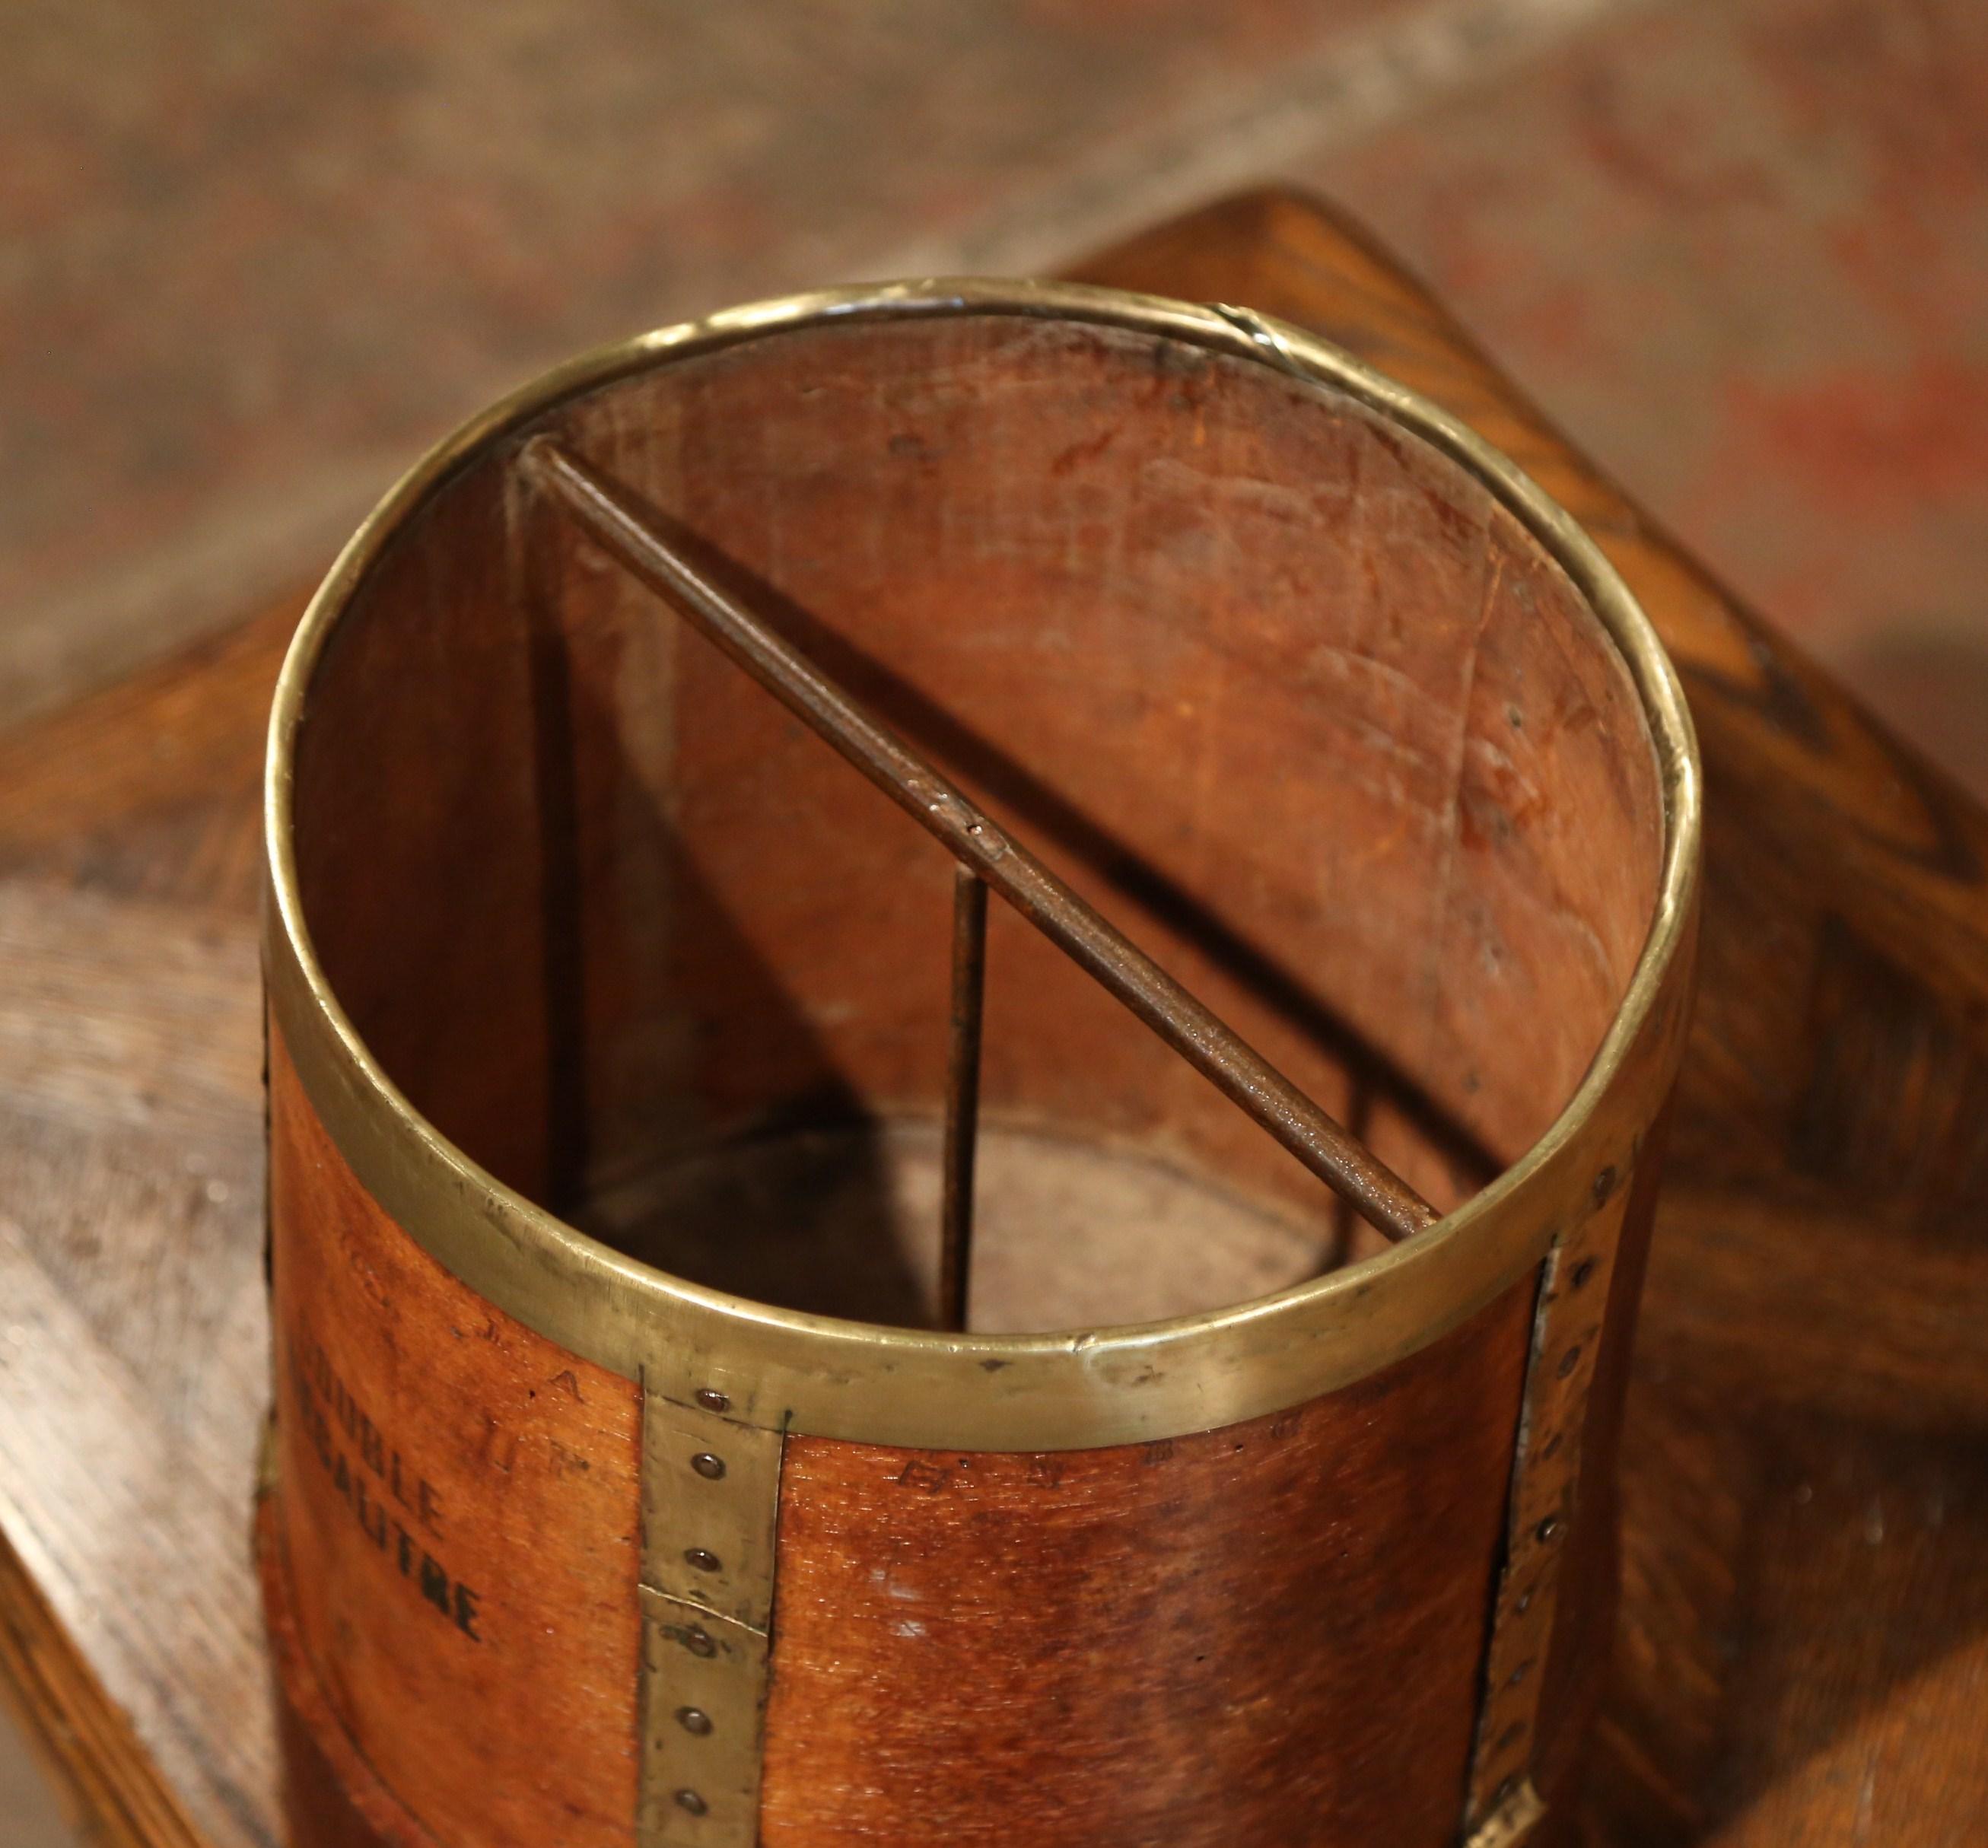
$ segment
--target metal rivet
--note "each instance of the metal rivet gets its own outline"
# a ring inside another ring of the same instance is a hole
[[[1537,1539],[1542,1542],[1550,1542],[1557,1536],[1561,1529],[1561,1522],[1557,1517],[1550,1515],[1540,1522],[1536,1530]]]
[[[1570,1287],[1575,1290],[1582,1289],[1591,1278],[1596,1266],[1596,1260],[1591,1257],[1582,1259],[1574,1268],[1570,1276]]]
[[[683,1556],[687,1563],[697,1569],[705,1572],[716,1572],[721,1569],[722,1563],[716,1555],[705,1549],[694,1547],[685,1550]]]
[[[695,1454],[691,1460],[691,1466],[696,1473],[708,1480],[717,1481],[726,1474],[726,1467],[722,1459],[708,1451]]]
[[[693,1789],[684,1789],[675,1792],[674,1800],[679,1807],[691,1816],[702,1816],[707,1813],[708,1806],[700,1794]]]
[[[724,1413],[729,1409],[730,1401],[728,1395],[715,1389],[705,1388],[698,1390],[695,1396],[699,1406],[714,1413]]]
[[[697,1737],[708,1736],[713,1731],[713,1723],[708,1715],[702,1710],[695,1707],[687,1706],[678,1709],[675,1717],[685,1731]]]
[[[1617,1183],[1617,1172],[1613,1165],[1604,1167],[1597,1176],[1593,1184],[1593,1198],[1598,1206],[1604,1204],[1612,1194]]]
[[[717,1654],[717,1644],[709,1633],[700,1627],[692,1626],[670,1632],[690,1653],[702,1658],[711,1658]]]
[[[1578,1366],[1582,1350],[1577,1343],[1564,1353],[1557,1367],[1558,1377],[1563,1380],[1568,1378]]]
[[[1533,1664],[1529,1660],[1520,1664],[1512,1671],[1508,1678],[1507,1685],[1516,1688],[1525,1680]]]
[[[1514,1608],[1516,1613],[1522,1615],[1529,1610],[1533,1601],[1535,1593],[1533,1589],[1529,1588],[1516,1600]]]

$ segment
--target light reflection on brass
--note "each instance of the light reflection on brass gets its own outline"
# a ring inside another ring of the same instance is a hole
[[[318,1113],[365,1185],[415,1240],[463,1282],[530,1328],[680,1404],[722,1398],[738,1424],[877,1443],[999,1450],[1070,1448],[1165,1439],[1287,1408],[1370,1374],[1454,1329],[1538,1265],[1555,1240],[1598,1210],[1593,1179],[1606,1167],[1628,1174],[1640,1135],[1668,1088],[1682,1039],[1698,872],[1700,793],[1695,741],[1673,671],[1625,586],[1575,523],[1501,456],[1442,410],[1323,342],[1264,317],[1070,285],[933,281],[838,291],[755,306],[640,337],[562,367],[469,424],[418,464],[347,546],[305,617],[279,681],[270,738],[265,816],[271,880],[265,948],[272,1015]],[[445,480],[477,453],[519,435],[563,400],[653,367],[823,322],[962,315],[1053,318],[1141,331],[1297,374],[1376,410],[1459,463],[1521,522],[1581,590],[1619,651],[1640,696],[1658,755],[1666,823],[1662,881],[1651,932],[1617,1016],[1577,1094],[1532,1150],[1483,1192],[1394,1249],[1265,1299],[1169,1322],[1054,1335],[929,1333],[784,1311],[688,1283],[619,1255],[503,1186],[418,1117],[360,1042],[316,963],[299,908],[291,833],[293,748],[315,662],[374,560]]]

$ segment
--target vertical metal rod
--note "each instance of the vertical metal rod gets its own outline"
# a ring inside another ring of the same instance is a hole
[[[955,863],[951,999],[944,1154],[940,1307],[942,1326],[963,1333],[968,1326],[974,1218],[974,1193],[986,963],[987,886],[970,867]]]
[[[519,465],[527,478],[559,501],[599,545],[688,617],[692,624],[833,747],[1175,1049],[1390,1239],[1404,1239],[1434,1223],[1439,1215],[1428,1203],[1018,842],[1011,839],[929,765],[669,542],[638,497],[547,437],[536,437],[523,448]]]

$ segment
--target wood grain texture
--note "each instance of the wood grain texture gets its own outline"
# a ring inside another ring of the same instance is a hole
[[[55,1772],[59,1787],[69,1798],[63,1820],[75,1826],[84,1848],[197,1848],[204,1838],[151,1769],[127,1720],[95,1677],[75,1673],[74,1644],[43,1599],[25,1563],[0,1543],[0,1717],[25,1735],[36,1758]]]
[[[1506,1161],[1543,1133],[1590,1061],[1646,931],[1660,850],[1655,769],[1630,679],[1564,570],[1473,475],[1353,399],[1150,330],[991,314],[811,324],[606,384],[533,419],[641,496],[771,625],[901,733],[1327,1107],[1363,1110],[1383,1088]],[[330,634],[297,733],[295,823],[301,913],[354,1025],[416,1107],[488,1167],[570,1213],[588,1204],[532,1160],[550,1097],[597,1185],[663,1174],[728,1137],[813,1122],[939,1114],[948,858],[766,692],[512,479],[519,433],[466,461],[383,550]],[[996,1117],[1089,1141],[1129,1143],[1316,1217],[1316,1182],[1006,906],[992,920],[984,1102]],[[708,1283],[664,1216],[640,1255]],[[1425,1149],[1408,1177],[1440,1200],[1482,1178],[1448,1175]],[[750,1292],[796,1303],[773,1264]]]
[[[394,1226],[347,1169],[306,1100],[279,1036],[271,1039],[271,1218],[276,1382],[277,1560],[297,1641],[293,1675],[315,1681],[315,1693],[292,1692],[292,1706],[323,1710],[350,1746],[398,1802],[438,1839],[510,1848],[622,1848],[633,1841],[637,1774],[641,1407],[636,1384],[559,1349],[479,1300]]]
[[[1543,1134],[1595,1053],[1649,931],[1664,847],[1657,758],[1629,672],[1566,568],[1474,472],[1356,397],[1150,327],[994,313],[825,318],[600,384],[468,458],[396,526],[326,631],[296,730],[293,833],[299,911],[358,1031],[424,1115],[547,1204],[566,1201],[532,1157],[547,1097],[597,1161],[664,1174],[732,1141],[755,1170],[769,1129],[938,1115],[946,858],[757,686],[531,501],[515,448],[545,428],[624,483],[805,653],[840,674],[999,813],[1310,1088],[1370,1101],[1347,1042],[1486,1155],[1478,1181]],[[804,1591],[773,1634],[768,1813],[789,1843],[1016,1833],[1030,1840],[1441,1842],[1456,1832],[1530,1339],[1530,1276],[1472,1329],[1376,1387],[1161,1453],[922,1461],[802,1442],[780,1497],[779,1573]],[[395,1243],[321,1153],[296,1154],[297,1100],[279,1055],[273,1068],[282,1503],[320,1491],[303,1533],[286,1522],[296,1617],[330,1702],[384,1783],[439,1833],[528,1838],[514,1792],[447,1761],[533,1735],[579,1758],[584,1695],[614,1667],[564,1610],[537,1613],[567,1647],[488,1660],[475,1688],[387,1650],[358,1579],[318,1592],[349,1536],[296,1433],[328,1393],[385,1402],[384,1341],[402,1378],[434,1360],[464,1409],[510,1390],[492,1355],[402,1309],[417,1280],[353,1290],[314,1215],[376,1254]],[[1121,1147],[1330,1225],[1332,1201],[1079,969],[1003,912],[985,1085],[992,1110],[1099,1154]],[[646,1703],[712,1843],[749,1834],[760,1779],[678,1752],[669,1647],[647,1671]],[[698,1525],[695,1502],[648,1508],[650,1571],[692,1579],[743,1563],[743,1532]],[[576,1569],[617,1539],[579,1485],[536,1503],[536,1547]],[[922,1553],[920,1617],[860,1623],[873,1568]],[[1586,1505],[1554,1486],[1526,1521],[1583,1558]],[[1533,1580],[1535,1632],[1499,1672],[1544,1685],[1555,1600]],[[1546,1730],[1565,1764],[1592,1708],[1555,1681]],[[847,1260],[857,1314],[890,1319],[891,1266]],[[1008,1713],[1029,1687],[1060,1718],[1050,1755]],[[822,1510],[887,1466],[896,1488],[844,1525]],[[1041,1268],[1087,1274],[1095,1229],[1078,1221]],[[663,1213],[643,1255],[705,1283]],[[728,1695],[708,1717],[734,1750],[756,1703]],[[776,1246],[748,1292],[796,1305]],[[1139,1269],[1199,1272],[1206,1250],[1185,1258],[1147,1237]],[[682,1824],[669,1784],[644,1785],[660,1840]],[[1102,1434],[1077,1415],[1033,1443],[1078,1448]],[[772,1211],[806,1224],[818,1202],[766,1186]],[[972,1486],[1013,1482],[1019,1499],[975,1507]],[[385,1425],[410,1430],[424,1398],[403,1392]],[[577,1772],[604,1825],[615,1785]],[[777,1437],[759,1509],[770,1556]],[[1570,1622],[1594,1606],[1593,1583],[1568,1586]],[[631,1069],[667,1081],[631,1100]]]
[[[1314,326],[1452,408],[1523,466],[1596,537],[1653,617],[1683,676],[1707,768],[1708,864],[1699,1008],[1680,1084],[1622,1444],[1625,1610],[1586,1819],[1594,1840],[1635,1848],[1894,1841],[1946,1848],[1988,1833],[1978,1769],[1988,1745],[1976,1675],[1983,1552],[1959,1519],[1983,1481],[1980,1333],[1988,1301],[1988,1154],[1980,1130],[1988,1032],[1988,819],[1977,805],[1733,599],[1547,424],[1424,292],[1377,249],[1304,199],[1272,193],[1165,228],[1092,266],[1096,280],[1244,301]]]
[[[308,1658],[291,1603],[277,1505],[266,1497],[255,1511],[255,1552],[273,1678],[272,1688],[283,1761],[283,1810],[289,1848],[430,1848],[435,1839],[386,1787],[346,1729]]]
[[[1199,213],[1094,266],[1096,279],[1257,306],[1310,323],[1447,404],[1523,462],[1610,549],[1679,659],[1704,745],[1712,799],[1700,1006],[1681,1092],[1622,1446],[1625,1576],[1622,1629],[1588,1806],[1591,1840],[1608,1848],[1850,1848],[1860,1842],[1970,1848],[1988,1833],[1982,1689],[1988,1576],[1988,1387],[1979,1331],[1988,1321],[1988,1160],[1978,1129],[1988,1068],[1988,822],[1978,808],[1732,600],[1543,424],[1426,296],[1358,237],[1307,201],[1269,194]],[[254,1032],[255,791],[263,714],[292,603],[225,640],[0,742],[0,867],[20,944],[37,938],[45,960],[89,943],[112,1001],[75,988],[63,1022],[8,968],[3,1002],[15,1019],[46,1022],[46,1081],[21,1073],[1,1102],[0,1527],[18,1569],[0,1576],[7,1634],[36,1639],[7,1657],[93,1802],[152,1844],[239,1848],[278,1840],[273,1741],[245,1523],[266,1368],[255,1180],[260,1110],[253,1059],[147,1029],[117,1110],[100,1108],[94,1086],[121,1063],[86,1040],[123,1032],[128,995],[204,936],[237,947],[232,974],[207,1005],[215,1032],[245,1046]],[[75,921],[142,900],[141,928],[77,931]]]
[[[1382,1374],[1292,1412],[1169,1443],[1040,1456],[904,1451],[791,1437],[784,1471],[762,1829],[767,1848],[851,1848],[878,1842],[1179,1844],[1179,1848],[1314,1848],[1380,1843],[1441,1848],[1456,1832],[1519,1398],[1531,1293],[1521,1286],[1445,1340]],[[1297,1717],[1330,1716],[1330,1747]]]

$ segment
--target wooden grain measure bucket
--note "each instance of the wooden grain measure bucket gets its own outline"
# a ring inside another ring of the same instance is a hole
[[[735,311],[575,361],[480,418],[421,465],[354,538],[303,622],[277,694],[269,785],[271,1208],[278,1406],[259,1534],[299,1843],[459,1848],[821,1848],[862,1843],[1401,1847],[1557,1839],[1604,1652],[1613,1590],[1612,1452],[1660,1135],[1689,998],[1699,824],[1696,751],[1674,675],[1622,585],[1568,518],[1467,431],[1346,355],[1262,317],[1077,287],[948,282],[843,291]]]

